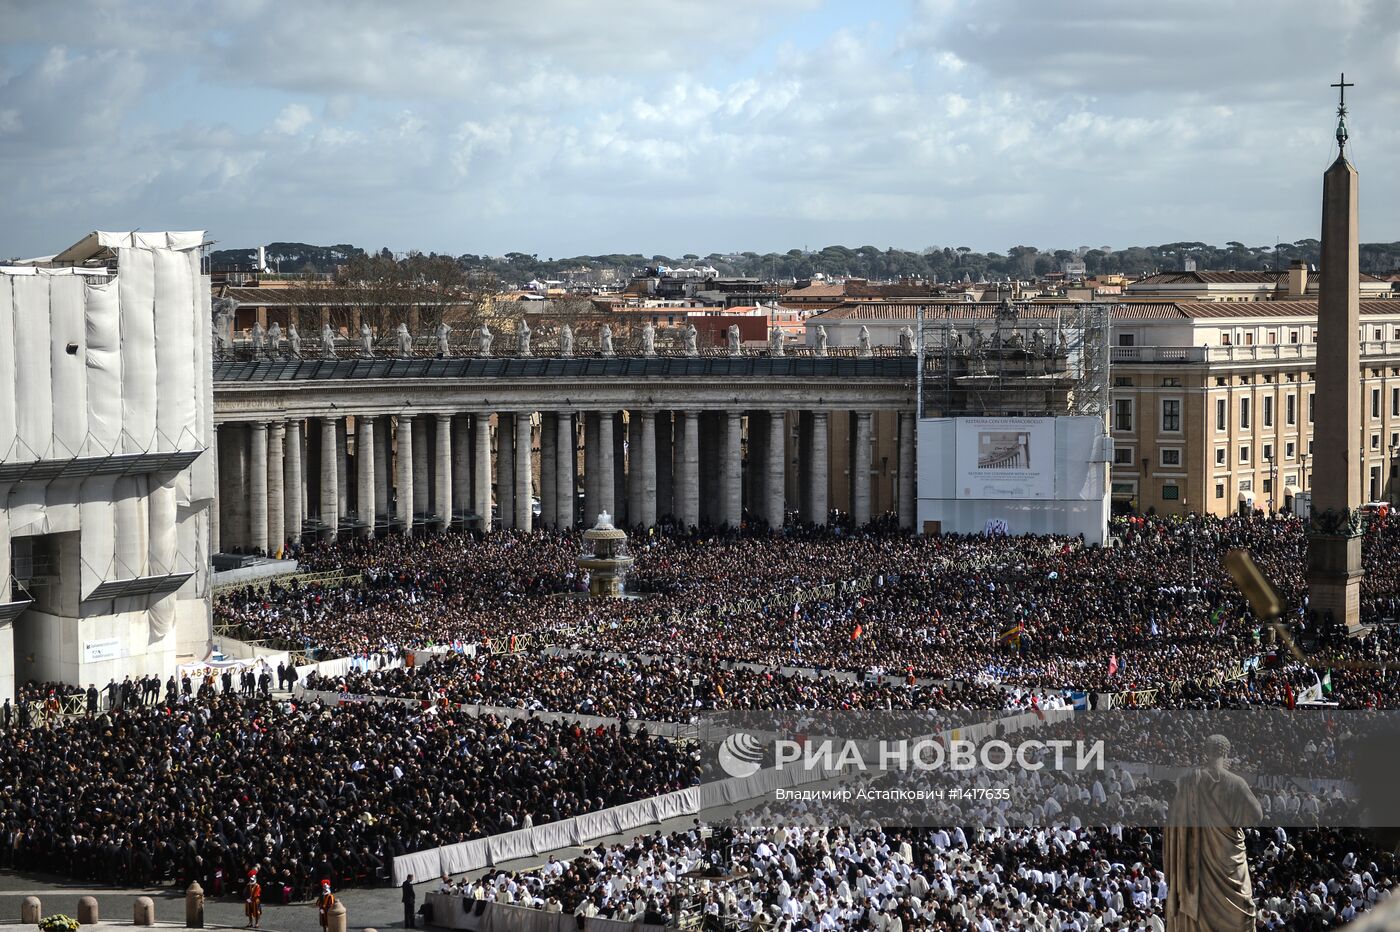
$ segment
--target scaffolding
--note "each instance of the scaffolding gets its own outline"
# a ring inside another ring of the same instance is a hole
[[[978,416],[1029,417],[1078,416],[1106,417],[1108,407],[1111,304],[1101,303],[1006,302],[995,305],[969,303],[920,306],[919,311],[919,408],[921,417],[936,418]]]

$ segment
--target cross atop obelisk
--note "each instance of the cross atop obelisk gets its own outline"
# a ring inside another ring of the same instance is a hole
[[[1356,631],[1360,623],[1359,600],[1362,571],[1358,507],[1363,503],[1360,364],[1359,329],[1359,262],[1357,210],[1358,194],[1357,173],[1344,154],[1347,135],[1344,93],[1349,84],[1344,77],[1334,86],[1339,88],[1337,140],[1342,150],[1324,175],[1317,325],[1313,508],[1309,526],[1308,579],[1310,609]]]
[[[1337,110],[1338,122],[1336,137],[1340,147],[1344,148],[1348,137],[1346,122],[1347,109],[1345,103],[1345,88],[1354,87],[1354,83],[1345,82],[1345,73],[1341,73],[1339,81],[1329,86],[1339,88],[1339,102]]]

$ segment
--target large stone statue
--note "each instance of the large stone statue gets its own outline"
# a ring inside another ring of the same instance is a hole
[[[1204,764],[1179,778],[1164,834],[1164,864],[1168,886],[1166,921],[1168,932],[1254,932],[1255,910],[1242,826],[1258,824],[1263,810],[1244,779],[1228,770],[1227,761],[1231,743],[1223,735],[1210,735],[1204,742]]]
[[[483,321],[478,332],[479,354],[482,357],[491,357],[492,344],[494,336],[487,323]]]
[[[361,352],[364,358],[373,358],[373,340],[374,342],[373,330],[367,322],[362,322],[360,330],[360,338]]]
[[[600,354],[606,357],[610,357],[614,355],[612,331],[609,325],[605,323],[600,329],[599,342]]]
[[[912,328],[908,326],[902,328],[899,334],[899,344],[902,355],[913,355],[915,350],[914,341],[914,334]]]
[[[436,329],[436,333],[437,351],[440,358],[447,358],[450,354],[450,342],[449,340],[451,329],[445,322],[440,322]]]
[[[279,322],[273,322],[268,331],[268,346],[270,354],[273,358],[280,358],[282,350],[282,334]]]
[[[220,297],[213,300],[215,345],[218,350],[228,353],[232,348],[232,337],[231,332],[237,305],[232,298]]]
[[[574,337],[572,327],[566,323],[561,326],[559,339],[560,355],[564,357],[572,357],[574,352]]]
[[[298,330],[294,325],[290,325],[288,329],[288,338],[291,356],[301,358],[301,340]]]
[[[686,356],[693,357],[698,355],[698,332],[693,323],[688,323],[684,333],[684,352]]]
[[[769,356],[780,357],[785,355],[784,335],[780,327],[774,326],[769,332]]]
[[[655,328],[649,320],[644,326],[641,334],[642,350],[643,356],[652,357],[656,356],[655,349]]]
[[[396,331],[397,354],[401,358],[408,358],[412,356],[413,343],[413,339],[407,327],[406,323],[401,322]]]
[[[255,359],[261,357],[265,347],[265,331],[261,322],[255,321],[252,328],[251,339],[252,354]]]
[[[329,323],[324,323],[321,329],[321,346],[323,358],[336,358],[335,341],[335,333]]]
[[[736,324],[730,324],[727,330],[727,342],[728,352],[730,356],[740,356],[742,351],[739,328]]]
[[[518,355],[522,357],[527,357],[531,356],[531,336],[532,332],[528,326],[528,322],[523,316],[517,329],[517,345]]]
[[[871,357],[873,353],[869,331],[867,325],[862,325],[858,333],[858,356],[863,357]]]
[[[816,348],[815,352],[817,357],[826,357],[828,354],[828,335],[824,325],[818,325],[816,329]]]
[[[1031,340],[1031,351],[1038,355],[1043,355],[1046,351],[1046,333],[1042,326],[1037,326],[1033,332]]]

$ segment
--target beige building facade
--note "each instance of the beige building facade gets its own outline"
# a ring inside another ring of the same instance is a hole
[[[1169,514],[1193,511],[1222,515],[1245,508],[1267,511],[1293,507],[1295,494],[1310,489],[1313,446],[1317,305],[1315,300],[1241,302],[1124,303],[1115,309],[1110,430],[1115,445],[1110,487],[1116,508]],[[1360,333],[1362,369],[1361,484],[1366,500],[1395,500],[1400,459],[1400,300],[1362,300]]]

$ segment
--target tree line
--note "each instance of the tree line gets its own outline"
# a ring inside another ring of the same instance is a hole
[[[1316,266],[1321,253],[1317,238],[1266,246],[1247,246],[1234,240],[1221,247],[1201,242],[1178,242],[1152,246],[1045,249],[1020,244],[1003,252],[979,252],[967,246],[930,247],[917,251],[869,246],[828,246],[818,250],[791,249],[786,252],[664,255],[620,254],[550,257],[514,252],[499,256],[425,254],[413,252],[397,257],[386,248],[374,253],[349,245],[323,247],[285,243],[272,244],[267,250],[269,266],[278,261],[280,271],[351,277],[369,272],[388,274],[422,281],[425,274],[480,283],[493,282],[515,288],[533,281],[625,281],[640,268],[710,267],[723,277],[747,277],[780,282],[810,279],[819,274],[831,277],[859,277],[877,280],[909,278],[943,282],[1027,279],[1060,271],[1066,261],[1082,260],[1089,275],[1121,273],[1132,276],[1183,269],[1190,259],[1198,270],[1279,271],[1297,259]],[[1400,271],[1400,243],[1363,243],[1360,248],[1360,269],[1375,275]],[[256,250],[219,250],[212,255],[214,269],[252,268]]]

